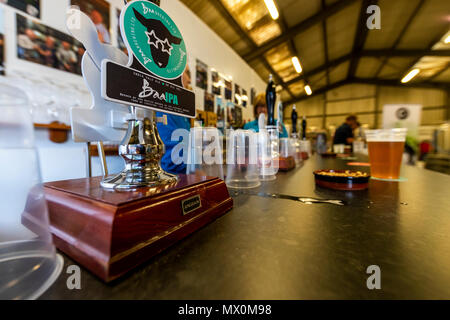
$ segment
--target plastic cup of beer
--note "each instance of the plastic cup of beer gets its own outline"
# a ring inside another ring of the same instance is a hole
[[[399,179],[403,153],[407,130],[406,128],[397,128],[393,129],[366,130],[366,138],[368,143],[369,159],[371,167],[371,176],[375,178],[384,179],[390,179],[392,180]]]

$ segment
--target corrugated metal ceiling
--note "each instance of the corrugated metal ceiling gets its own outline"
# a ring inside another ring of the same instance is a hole
[[[360,82],[367,81],[378,83],[395,80],[400,86],[400,80],[413,66],[424,68],[424,72],[410,82],[418,85],[422,83],[435,84],[441,82],[450,85],[449,59],[445,53],[444,57],[428,56],[422,59],[450,28],[450,1],[432,0],[275,0],[281,18],[272,20],[263,0],[181,0],[253,67],[264,81],[273,72],[282,88],[282,99],[292,102],[305,98],[304,85],[309,84],[314,91],[323,91],[337,82]],[[365,22],[369,16],[366,11],[370,4],[377,4],[381,11],[381,30],[363,30],[366,26]],[[298,56],[304,71],[300,74],[296,73],[291,61],[292,56]],[[440,45],[433,49],[450,51],[450,45]]]

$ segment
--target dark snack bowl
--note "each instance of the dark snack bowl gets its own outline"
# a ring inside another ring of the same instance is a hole
[[[322,187],[337,190],[353,191],[354,190],[364,190],[368,188],[369,181],[370,175],[366,173],[361,173],[360,171],[342,170],[318,170],[314,172],[316,184]]]

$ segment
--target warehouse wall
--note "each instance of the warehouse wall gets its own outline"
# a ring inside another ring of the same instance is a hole
[[[384,104],[394,104],[398,103],[413,104],[421,104],[423,107],[421,126],[434,125],[438,125],[448,121],[447,117],[448,99],[445,91],[438,89],[405,88],[388,86],[380,86],[360,84],[346,85],[330,91],[325,94],[312,97],[296,104],[299,115],[306,115],[308,119],[308,127],[313,128],[324,128],[324,119],[323,115],[326,114],[325,123],[325,127],[338,126],[345,121],[346,115],[352,113],[356,113],[362,124],[366,124],[372,128],[380,128],[382,125],[382,112]],[[292,106],[288,106],[285,110],[284,115],[286,123],[290,123],[290,115],[292,110]]]

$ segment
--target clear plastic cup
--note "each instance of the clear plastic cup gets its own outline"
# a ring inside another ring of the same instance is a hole
[[[260,184],[257,156],[257,133],[250,130],[236,130],[229,133],[227,148],[227,170],[226,183],[229,188],[242,189],[257,188]]]
[[[294,148],[292,144],[292,140],[289,138],[282,138],[279,140],[280,146],[280,157],[283,158],[294,157]]]
[[[294,138],[289,139],[291,140],[291,144],[294,152],[294,157],[296,165],[297,166],[301,165],[301,164],[303,160],[301,148],[299,139],[294,137]]]
[[[280,145],[279,132],[277,127],[271,127],[267,126],[266,129],[260,130],[257,136],[258,146],[258,164],[260,172],[260,181],[272,181],[276,179],[276,175],[279,169]]]
[[[0,90],[0,163],[3,172],[0,184],[0,299],[34,299],[40,296],[57,278],[61,271],[63,263],[62,257],[57,255],[52,240],[52,236],[50,232],[47,207],[42,187],[37,152],[34,146],[34,133],[30,111],[25,93],[20,90],[1,83]]]
[[[223,136],[217,128],[213,127],[201,128],[203,127],[196,127],[190,129],[189,150],[186,174],[195,174],[213,177],[217,177],[223,180],[224,178],[223,163],[224,165],[223,156],[224,158],[223,149]]]
[[[345,150],[345,144],[335,144],[334,146],[333,144],[333,149],[334,153],[339,154],[344,154]]]
[[[310,156],[311,158],[312,153],[311,142],[308,140],[300,140],[300,147],[302,155],[303,160],[305,160],[309,159]]]
[[[368,145],[369,156],[371,168],[371,176],[375,178],[384,179],[398,179],[400,176],[400,172],[405,141],[407,132],[407,128],[397,128],[391,129],[368,130],[365,132]]]
[[[353,153],[357,154],[360,153],[364,153],[364,145],[365,147],[364,141],[359,140],[355,140],[353,143]]]

